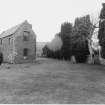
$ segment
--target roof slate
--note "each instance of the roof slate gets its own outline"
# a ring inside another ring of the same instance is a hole
[[[22,24],[25,22],[21,23],[21,24],[19,24],[1,33],[0,35],[0,38],[6,37],[9,36],[13,34],[19,29],[19,27],[21,27]],[[26,21],[25,21],[26,22]]]

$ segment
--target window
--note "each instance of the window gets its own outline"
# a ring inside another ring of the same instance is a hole
[[[2,46],[2,39],[0,39],[0,43]]]
[[[29,39],[29,32],[28,31],[24,31],[23,35],[23,39],[24,41],[28,41]]]
[[[11,42],[11,38],[7,39],[9,40],[9,46]]]
[[[28,55],[28,49],[26,48],[24,48],[23,52],[23,56],[27,57]]]

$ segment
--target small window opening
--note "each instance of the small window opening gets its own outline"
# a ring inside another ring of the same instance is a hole
[[[28,56],[28,49],[26,48],[24,48],[23,52],[23,56],[26,57]]]
[[[7,39],[9,40],[9,46],[11,42],[11,38]]]
[[[2,46],[2,39],[0,39],[0,43]]]
[[[23,39],[24,41],[28,41],[29,39],[29,32],[25,31],[24,31],[23,35]]]

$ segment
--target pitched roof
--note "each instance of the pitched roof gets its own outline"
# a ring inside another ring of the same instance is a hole
[[[24,21],[24,22],[13,27],[5,31],[0,34],[0,38],[6,37],[13,34],[21,27],[23,23],[27,22],[28,21]]]

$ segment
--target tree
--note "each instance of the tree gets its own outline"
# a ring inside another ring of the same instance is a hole
[[[88,40],[87,40],[90,36],[90,31],[92,24],[90,20],[90,16],[88,15],[86,15],[86,16],[78,18],[75,19],[75,23],[73,29],[72,44],[72,53],[76,58],[77,62],[85,62],[87,58],[88,54],[89,56]]]
[[[46,44],[43,48],[43,55],[47,57],[59,59],[63,58],[62,57],[61,53],[62,41],[59,35],[61,33],[59,33],[55,35],[54,40],[53,38],[51,42]]]
[[[66,60],[70,60],[71,56],[71,43],[72,29],[72,24],[68,22],[64,22],[61,26],[61,31],[59,35],[61,37],[63,44],[61,49],[61,53],[63,54],[61,54],[64,59]]]
[[[100,44],[102,49],[102,53],[101,53],[103,58],[105,58],[105,52],[104,54],[105,50],[105,3],[103,3],[102,6],[101,13],[100,11],[100,16],[99,29],[98,35],[99,41]]]
[[[62,24],[61,27],[61,32],[59,32],[59,33],[55,35],[55,37],[50,43],[45,46],[45,48],[43,48],[43,52],[46,52],[48,58],[50,54],[50,57],[55,58],[61,59],[70,60],[71,56],[71,43],[72,29],[72,24],[67,22],[66,22]]]
[[[105,19],[105,3],[102,3],[102,8],[100,14],[100,19]]]

